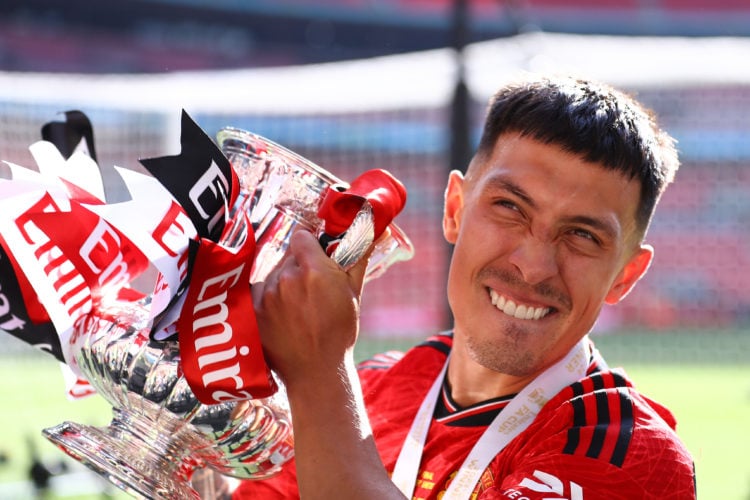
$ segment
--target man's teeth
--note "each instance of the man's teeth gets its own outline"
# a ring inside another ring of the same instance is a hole
[[[518,319],[530,319],[537,320],[549,313],[550,308],[546,307],[535,307],[521,304],[519,305],[510,299],[498,294],[495,290],[490,290],[490,293],[492,304],[507,315],[511,316]]]

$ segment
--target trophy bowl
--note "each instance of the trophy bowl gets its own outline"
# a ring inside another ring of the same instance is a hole
[[[293,455],[293,439],[290,413],[283,386],[272,397],[210,404],[202,404],[193,393],[182,373],[179,342],[172,340],[156,340],[150,337],[149,298],[140,302],[104,301],[89,315],[75,324],[73,355],[84,377],[113,408],[113,418],[107,427],[98,427],[66,422],[44,430],[43,434],[66,453],[135,497],[177,499],[200,498],[189,481],[196,470],[207,467],[225,475],[241,479],[262,479],[276,474]],[[315,232],[323,224],[317,215],[317,208],[326,190],[344,185],[341,181],[319,166],[260,136],[238,129],[221,129],[217,137],[219,146],[240,179],[240,194],[229,216],[232,222],[241,211],[247,214],[256,240],[256,251],[250,283],[263,280],[287,249],[290,236],[298,225]],[[411,258],[414,249],[404,233],[393,223],[384,236],[373,242],[371,216],[363,219],[358,215],[339,246],[343,251],[332,255],[342,266],[357,260],[374,244],[365,280],[380,276],[393,263]],[[232,224],[220,242],[231,246],[248,235],[246,224]]]
[[[323,224],[317,213],[318,206],[327,189],[342,189],[347,185],[328,171],[282,146],[259,135],[240,129],[228,127],[220,130],[217,135],[217,143],[239,177],[241,191],[239,204],[249,215],[255,233],[257,252],[251,279],[251,284],[265,277],[276,264],[288,247],[289,238],[297,225],[316,233]],[[397,225],[391,223],[388,235],[375,241],[365,277],[365,282],[378,277],[394,263],[412,258],[414,251],[411,241]],[[369,224],[357,225],[356,220],[344,238],[343,246],[347,256],[332,256],[341,264],[356,262],[369,248],[372,241],[362,236]]]

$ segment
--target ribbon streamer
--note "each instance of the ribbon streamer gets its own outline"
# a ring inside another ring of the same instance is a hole
[[[133,288],[133,280],[150,266],[159,271],[152,296],[151,342],[179,341],[184,377],[199,400],[205,404],[270,396],[278,388],[264,359],[253,309],[249,275],[256,259],[255,233],[243,209],[228,218],[238,196],[239,178],[226,157],[183,110],[180,155],[141,160],[156,180],[116,169],[133,198],[119,203],[106,203],[94,152],[93,135],[88,118],[78,111],[65,114],[70,123],[45,125],[45,136],[56,140],[59,152],[53,143],[42,141],[33,146],[40,174],[12,165],[13,180],[0,180],[0,229],[0,326],[28,343],[39,346],[76,369],[70,350],[81,330],[75,327],[100,314],[100,306],[111,298],[123,303],[139,301],[144,295]],[[400,182],[384,170],[371,170],[359,176],[351,185],[328,188],[317,210],[322,223],[323,240],[336,242],[364,235],[365,248],[382,234],[404,206],[407,192]],[[243,237],[228,239],[229,230]],[[350,262],[362,254],[348,255]]]
[[[395,217],[405,206],[407,194],[404,185],[387,171],[380,169],[373,169],[363,173],[352,182],[349,187],[341,186],[333,186],[327,190],[318,210],[318,215],[324,222],[323,232],[331,238],[341,237],[351,225],[364,203],[367,202],[371,205],[374,219],[374,240],[378,239]]]

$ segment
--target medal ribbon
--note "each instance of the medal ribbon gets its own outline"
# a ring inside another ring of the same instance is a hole
[[[495,456],[500,453],[509,442],[529,426],[546,402],[565,387],[584,377],[589,364],[590,354],[588,337],[583,337],[564,358],[543,372],[514,397],[508,405],[498,414],[475,444],[450,484],[441,500],[459,500],[469,499],[482,474]],[[392,476],[392,481],[407,498],[412,498],[417,480],[423,450],[429,428],[449,361],[449,357],[425,397],[416,415],[397,460]]]

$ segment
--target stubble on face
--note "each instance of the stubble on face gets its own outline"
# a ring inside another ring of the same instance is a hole
[[[529,347],[528,343],[529,337],[553,333],[541,332],[536,321],[530,319],[527,326],[523,320],[508,319],[495,327],[501,329],[491,342],[468,335],[465,340],[466,349],[474,362],[496,372],[518,377],[526,377],[538,371],[541,361],[547,353]],[[477,279],[480,284],[489,279],[499,282],[511,289],[523,289],[526,293],[546,300],[555,305],[554,314],[563,314],[571,309],[572,303],[570,296],[562,290],[545,283],[541,283],[531,286],[524,282],[522,278],[508,271],[492,268],[485,268],[479,272]]]
[[[516,325],[508,325],[504,331],[504,337],[494,342],[482,342],[469,336],[465,340],[467,351],[474,362],[486,368],[496,372],[519,377],[525,377],[534,373],[537,369],[537,362],[539,353],[529,351],[520,347],[520,340],[531,333]]]

